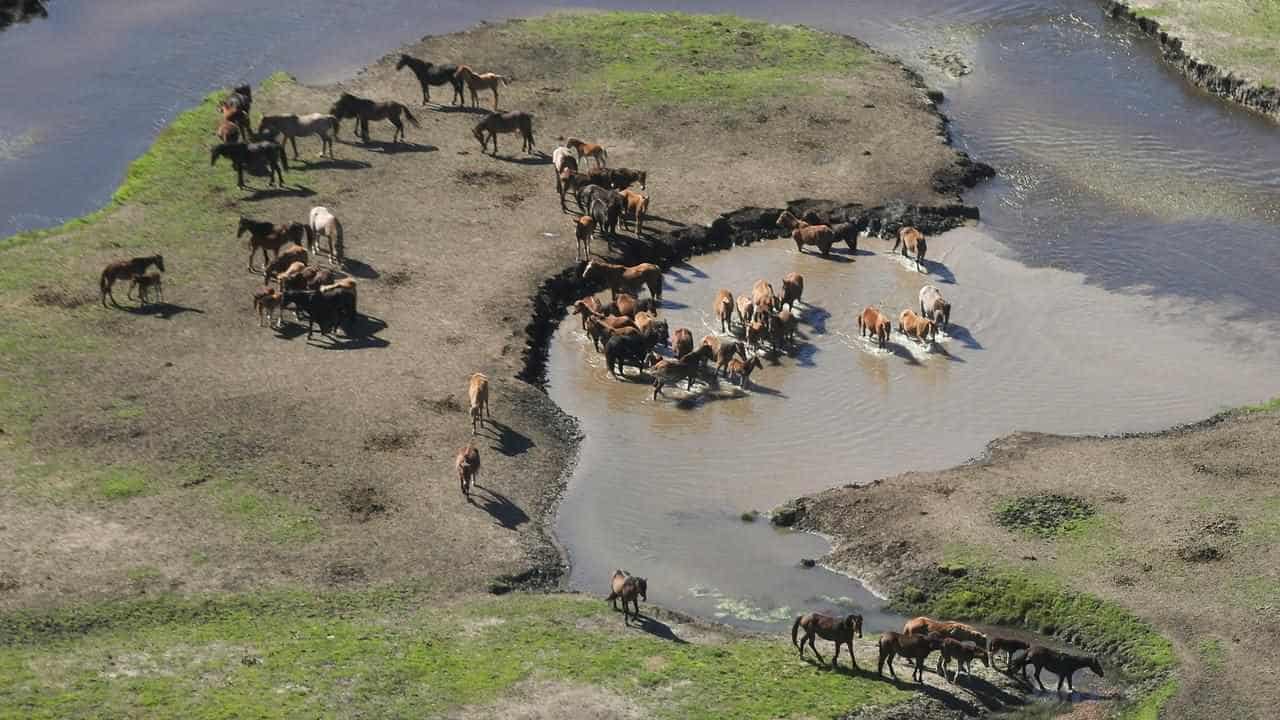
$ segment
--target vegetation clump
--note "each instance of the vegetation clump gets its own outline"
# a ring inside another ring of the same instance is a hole
[[[1097,510],[1084,499],[1055,494],[1016,497],[1003,503],[996,510],[995,520],[997,524],[1010,530],[1029,532],[1044,538],[1050,538],[1076,527],[1078,523],[1093,516]]]

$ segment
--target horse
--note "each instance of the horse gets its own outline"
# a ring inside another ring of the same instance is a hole
[[[819,663],[823,662],[814,642],[815,636],[835,642],[835,651],[831,663],[833,669],[838,667],[838,657],[841,643],[848,647],[853,669],[858,669],[852,643],[855,633],[858,638],[862,638],[863,617],[858,614],[849,614],[842,618],[835,617],[820,613],[811,613],[797,616],[794,620],[791,632],[793,645],[798,648],[802,660],[806,641],[818,659]],[[798,629],[804,628],[804,637],[797,642]]]
[[[576,251],[576,259],[580,261],[590,258],[590,241],[598,222],[592,216],[586,215],[582,215],[575,221]]]
[[[923,344],[927,345],[936,339],[936,328],[933,322],[918,315],[911,309],[904,309],[899,316],[899,331],[905,335],[914,338]]]
[[[878,663],[877,674],[882,676],[884,667],[887,662],[892,678],[897,680],[893,661],[895,657],[900,656],[914,662],[912,680],[922,684],[926,658],[934,651],[940,649],[943,637],[933,632],[927,635],[903,634],[890,631],[882,634],[878,642]]]
[[[451,101],[451,105],[463,100],[462,81],[456,75],[459,66],[452,64],[435,64],[421,60],[402,53],[396,66],[397,71],[409,67],[419,81],[422,92],[424,106],[430,102],[430,86],[437,85],[452,84],[454,91],[454,96]]]
[[[945,331],[949,323],[951,304],[945,300],[938,288],[933,285],[924,285],[919,292],[919,300],[922,316],[931,320]]]
[[[753,316],[754,310],[754,306],[749,296],[745,295],[741,295],[736,298],[735,305],[739,320],[739,324],[742,326],[744,333]]]
[[[713,350],[708,346],[704,345],[677,359],[663,359],[651,366],[650,373],[653,378],[653,398],[655,402],[666,382],[677,383],[683,379],[687,380],[687,390],[691,391],[694,380],[699,370],[713,354]]]
[[[344,118],[354,118],[356,122],[356,134],[362,138],[365,143],[369,142],[369,121],[386,120],[394,126],[392,143],[404,139],[404,126],[401,120],[401,114],[416,127],[420,127],[419,122],[404,104],[394,101],[378,102],[343,92],[331,107],[328,114],[340,120]]]
[[[763,279],[758,279],[753,285],[751,296],[752,305],[754,305],[753,316],[763,320],[773,311],[776,301],[776,297],[772,285]]]
[[[107,298],[110,297],[112,304],[118,306],[112,291],[112,287],[116,281],[132,280],[136,277],[143,275],[149,266],[153,265],[160,271],[165,272],[163,256],[158,254],[153,256],[137,257],[126,260],[113,261],[106,266],[100,275],[100,285],[101,299],[103,307],[107,306]]]
[[[1047,691],[1041,680],[1041,672],[1045,667],[1058,676],[1057,692],[1060,693],[1064,679],[1068,685],[1069,693],[1073,693],[1072,677],[1075,672],[1083,668],[1088,668],[1100,677],[1103,677],[1103,670],[1098,658],[1094,656],[1082,656],[1059,652],[1040,646],[1032,646],[1026,654],[1025,663],[1022,667],[1022,675],[1026,680],[1026,664],[1035,666],[1034,677],[1041,691]]]
[[[742,344],[735,340],[727,340],[721,341],[713,336],[706,336],[702,344],[712,348],[716,362],[716,376],[723,374],[727,377],[730,364],[738,358],[742,358],[738,363],[745,370],[748,359]]]
[[[655,300],[660,300],[662,293],[662,271],[657,265],[650,263],[643,263],[633,266],[618,265],[598,260],[591,260],[584,269],[582,276],[586,281],[601,277],[610,288],[616,300],[619,293],[632,289],[638,289],[642,285],[646,286]]]
[[[489,410],[489,383],[486,375],[479,373],[473,373],[469,380],[468,395],[470,403],[470,413],[473,425],[473,435],[477,434],[479,429],[483,429],[485,417],[491,417]]]
[[[240,216],[236,237],[242,237],[245,233],[249,233],[250,256],[248,262],[248,267],[251,272],[259,272],[251,265],[256,252],[261,249],[265,265],[269,262],[267,252],[271,251],[278,257],[282,246],[291,243],[301,245],[309,240],[307,227],[297,223],[291,223],[287,225],[275,225],[266,221],[260,221]]]
[[[249,116],[252,104],[252,98],[251,87],[247,84],[236,87],[219,103],[218,108],[222,114],[224,122],[231,122],[238,126],[241,134],[241,139],[247,140],[249,136]]]
[[[620,193],[604,186],[593,184],[589,184],[578,188],[575,194],[580,208],[590,208],[597,200],[603,203],[602,214],[610,220],[600,228],[603,233],[611,236],[615,234],[617,221],[627,207],[627,199]],[[578,184],[575,179],[574,184]]]
[[[988,641],[987,650],[993,664],[995,660],[995,656],[997,652],[1004,651],[1006,656],[1006,670],[1012,670],[1012,666],[1011,662],[1013,654],[1017,651],[1024,651],[1029,649],[1029,644],[1021,640],[997,636],[991,636]]]
[[[693,350],[693,336],[691,331],[687,328],[677,328],[672,335],[673,351],[674,356],[679,358],[689,353]]]
[[[728,333],[731,326],[731,322],[734,310],[734,298],[732,292],[726,289],[719,289],[713,303],[713,312],[720,321],[722,328],[722,332]]]
[[[790,231],[790,235],[795,243],[798,252],[803,252],[804,245],[813,245],[817,247],[823,257],[828,257],[831,247],[836,241],[835,233],[829,226],[822,224],[812,224],[797,217],[789,211],[783,211],[774,223]],[[851,243],[850,248],[855,248]]]
[[[949,637],[958,640],[975,642],[985,646],[988,640],[987,635],[970,626],[963,623],[952,621],[937,621],[924,616],[919,616],[904,623],[903,634],[910,635],[920,635],[935,633],[943,637]]]
[[[758,355],[753,355],[750,359],[743,361],[736,358],[730,358],[725,369],[725,376],[732,382],[736,376],[739,387],[743,389],[750,389],[750,377],[754,370],[760,368],[762,361]],[[719,374],[719,364],[717,367],[717,374]]]
[[[793,310],[795,303],[800,301],[802,297],[804,288],[804,278],[799,272],[790,272],[785,275],[782,281],[782,296],[778,300],[776,307],[780,310],[784,305]]]
[[[234,143],[238,142],[242,139],[241,130],[241,126],[231,119],[224,118],[220,122],[214,135],[223,143]]]
[[[981,660],[985,667],[991,667],[988,652],[980,645],[972,641],[962,641],[949,637],[945,637],[942,641],[936,671],[945,678],[947,677],[947,670],[952,660],[957,661],[957,669],[951,682],[958,682],[961,671],[972,676],[971,663],[975,657]]]
[[[470,498],[470,490],[472,483],[478,479],[481,467],[480,455],[478,449],[472,445],[467,445],[459,450],[455,458],[455,466],[458,476],[461,489],[465,497]]]
[[[281,307],[283,296],[277,289],[269,286],[264,286],[254,292],[254,308],[258,315],[259,321],[259,327],[269,326],[275,329],[280,327],[282,318]]]
[[[337,117],[320,113],[303,114],[264,115],[259,124],[258,133],[260,137],[266,134],[273,138],[277,134],[282,134],[291,144],[295,160],[299,159],[295,138],[318,135],[322,142],[320,157],[325,157],[328,150],[328,157],[333,158],[333,140],[339,130],[339,121]]]
[[[634,184],[639,184],[639,189],[642,191],[646,190],[647,178],[647,171],[624,168],[606,168],[608,186],[618,190],[623,190]]]
[[[327,254],[331,263],[340,266],[344,261],[344,250],[343,227],[339,220],[328,208],[321,206],[311,208],[307,230],[307,247],[310,253],[314,255],[319,247],[318,239],[323,236],[328,242]]]
[[[634,617],[639,620],[639,600],[644,599],[647,603],[647,579],[640,577],[634,576],[618,568],[611,576],[611,592],[606,599],[616,612],[618,599],[622,599],[622,611],[624,615],[624,625],[629,625],[631,617],[628,613],[628,606],[634,604]]]
[[[606,239],[616,235],[616,226],[621,211],[616,203],[609,203],[604,200],[597,198],[591,200],[589,204],[589,215],[593,221],[593,229],[598,229]]]
[[[769,315],[769,332],[770,340],[775,351],[780,351],[783,346],[790,347],[794,346],[794,337],[799,321],[789,309],[785,309],[775,314]]]
[[[904,257],[908,257],[908,251],[914,254],[917,271],[924,272],[922,264],[927,251],[927,243],[923,234],[918,229],[908,226],[904,226],[899,229],[892,251],[898,251],[900,245],[902,248],[901,253]]]
[[[553,150],[552,157],[552,163],[556,179],[556,189],[561,198],[562,211],[564,208],[564,192],[562,174],[567,169],[576,173],[578,169],[578,164],[576,159],[568,148],[562,146],[558,146]]]
[[[519,132],[522,137],[522,151],[534,154],[533,115],[522,111],[512,111],[503,113],[493,112],[478,122],[473,129],[473,134],[482,145],[482,155],[486,150],[490,137],[493,143],[493,156],[497,156],[498,149],[497,136],[501,134]]]
[[[583,189],[592,185],[589,175],[576,171],[576,160],[569,156],[566,160],[574,165],[567,164],[557,175],[557,191],[560,196],[561,211],[566,211],[565,196],[568,192],[573,192],[578,203],[580,211],[584,210],[581,199]]]
[[[566,146],[573,149],[576,153],[580,162],[584,157],[588,157],[594,160],[598,168],[606,168],[608,156],[607,151],[602,145],[585,142],[577,138],[571,138],[565,141]]]
[[[158,272],[151,272],[133,276],[131,285],[126,296],[132,299],[135,289],[138,293],[137,299],[140,306],[151,302],[150,297],[153,290],[158,300],[163,301],[163,284],[162,275]]]
[[[494,97],[494,112],[498,110],[498,84],[509,85],[509,77],[490,72],[486,73],[477,73],[467,65],[460,65],[456,71],[456,77],[465,83],[469,91],[473,107],[478,106],[478,92],[484,90],[492,90]]]
[[[593,295],[589,295],[577,301],[572,304],[572,314],[581,316],[582,329],[585,330],[587,326],[587,319],[592,316],[601,314],[603,306],[599,300]]]
[[[260,176],[267,175],[270,186],[275,186],[277,176],[281,186],[285,185],[282,169],[288,169],[287,156],[282,146],[274,142],[263,141],[246,144],[242,142],[217,144],[211,150],[211,167],[221,157],[227,157],[232,163],[237,175],[237,187],[245,188],[244,174],[247,170],[251,175]]]
[[[300,263],[305,268],[308,258],[307,250],[302,245],[291,242],[286,242],[278,249],[276,257],[264,267],[264,284],[272,278],[277,277],[293,267],[295,263]]]
[[[642,333],[637,329],[630,335],[616,335],[608,338],[605,347],[606,364],[611,375],[625,377],[625,365],[630,364],[642,372],[644,362],[655,346],[661,344],[665,345],[670,343],[665,324],[655,325],[646,332]],[[593,317],[591,324],[596,327],[608,327]]]
[[[622,215],[622,220],[625,228],[628,212],[632,217],[632,224],[636,237],[640,238],[643,232],[644,220],[649,208],[649,197],[643,194],[624,189],[620,193],[625,204],[626,211]]]
[[[861,313],[858,320],[860,336],[870,335],[876,339],[880,348],[884,348],[891,331],[891,320],[875,307],[867,306]]]

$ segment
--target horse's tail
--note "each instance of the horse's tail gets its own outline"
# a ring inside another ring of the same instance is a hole
[[[803,616],[796,616],[794,620],[791,632],[792,641],[794,646],[799,647],[798,636],[798,630],[802,622]]]
[[[403,104],[397,103],[403,113],[410,122],[416,127],[421,127],[419,121],[415,117],[410,111],[408,107]]]

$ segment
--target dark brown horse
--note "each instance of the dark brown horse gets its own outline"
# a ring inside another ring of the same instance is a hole
[[[477,123],[473,129],[473,135],[482,145],[482,154],[486,151],[490,138],[493,144],[493,154],[496,158],[498,150],[497,135],[502,134],[519,132],[522,137],[522,151],[534,154],[533,115],[522,111],[512,111],[501,113],[491,113]]]
[[[994,663],[996,654],[1001,651],[1005,652],[1007,670],[1012,670],[1011,660],[1014,652],[1028,650],[1030,646],[1026,642],[1012,638],[996,636],[991,636],[988,641],[988,653],[991,658],[991,662]]]
[[[306,226],[300,223],[291,223],[287,225],[275,225],[269,222],[250,219],[242,216],[238,225],[237,238],[241,237],[247,232],[250,236],[248,242],[251,251],[248,263],[248,267],[251,272],[259,272],[251,263],[259,248],[262,253],[264,266],[269,262],[268,249],[278,257],[281,247],[289,243],[303,245],[306,241],[307,235]]]
[[[127,260],[114,261],[108,264],[101,273],[100,282],[101,299],[103,307],[107,307],[107,298],[110,297],[113,305],[118,305],[113,296],[112,287],[116,281],[131,281],[145,274],[148,267],[153,265],[161,271],[165,271],[164,261],[162,256],[158,254],[153,256],[137,257]]]
[[[430,86],[449,84],[453,86],[454,94],[451,104],[455,104],[462,101],[463,97],[462,86],[462,80],[456,76],[458,66],[454,64],[435,64],[418,59],[402,53],[396,67],[397,72],[408,66],[420,82],[423,99],[422,105],[427,105],[430,101]]]
[[[951,661],[955,660],[957,664],[957,669],[952,682],[957,682],[962,671],[972,676],[971,664],[974,658],[980,659],[985,666],[990,667],[989,655],[986,649],[974,641],[961,641],[946,636],[942,641],[939,658],[936,671],[945,678]]]
[[[643,598],[647,603],[647,579],[640,577],[634,576],[618,568],[611,577],[611,592],[606,600],[610,602],[614,610],[617,610],[617,600],[621,598],[624,617],[624,624],[629,624],[632,615],[628,614],[629,605],[634,606],[634,618],[639,619],[639,601]]]
[[[800,657],[804,658],[804,648],[806,641],[818,659],[819,663],[823,662],[814,642],[815,636],[834,642],[835,650],[831,664],[832,668],[838,667],[838,657],[841,644],[848,646],[852,667],[858,669],[852,643],[855,633],[858,638],[862,638],[863,617],[858,614],[850,614],[840,618],[818,613],[809,613],[795,618],[792,629],[793,644],[799,649]],[[803,627],[804,637],[797,642],[797,633]]]
[[[246,144],[242,142],[217,144],[211,149],[211,166],[215,164],[218,158],[223,157],[230,159],[237,174],[238,188],[245,188],[244,175],[246,171],[255,176],[268,176],[270,186],[275,186],[277,176],[282,187],[284,183],[282,168],[289,169],[286,154],[282,146],[274,142],[265,141]]]
[[[884,666],[887,662],[892,678],[897,679],[893,664],[894,657],[899,656],[911,660],[914,664],[912,680],[922,684],[926,658],[934,651],[940,649],[943,638],[935,632],[924,635],[911,635],[894,632],[884,632],[879,640],[878,675],[882,675]]]
[[[1027,652],[1025,663],[1022,667],[1022,676],[1026,679],[1026,665],[1031,665],[1035,667],[1034,677],[1042,692],[1047,690],[1041,681],[1041,672],[1045,667],[1058,676],[1057,692],[1061,693],[1062,685],[1065,679],[1070,693],[1074,691],[1071,678],[1075,672],[1083,668],[1088,668],[1100,677],[1103,677],[1103,669],[1097,657],[1075,655],[1059,652],[1040,646],[1032,646]]]
[[[406,106],[401,103],[393,101],[381,102],[355,96],[349,93],[342,93],[339,98],[331,107],[328,114],[340,119],[351,118],[356,119],[356,133],[365,143],[369,142],[369,121],[386,120],[395,127],[392,142],[404,140],[404,126],[401,120],[402,115],[417,128],[421,126]]]

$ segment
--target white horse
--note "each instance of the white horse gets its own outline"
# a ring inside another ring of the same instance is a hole
[[[552,157],[554,170],[556,179],[557,191],[563,199],[563,192],[561,176],[562,171],[566,166],[570,167],[576,172],[578,169],[577,159],[572,150],[564,146],[558,146],[553,150]]]
[[[921,315],[931,320],[941,329],[945,331],[949,323],[949,318],[951,310],[951,304],[945,300],[939,289],[932,285],[924,285],[919,292],[919,299],[921,311]]]
[[[339,120],[334,116],[321,113],[314,113],[299,116],[294,114],[263,116],[258,129],[258,135],[268,132],[273,136],[282,133],[292,146],[295,160],[299,158],[295,138],[313,135],[319,135],[322,141],[321,157],[325,157],[327,149],[329,158],[333,158],[333,139],[337,134],[339,127]]]
[[[322,236],[328,239],[327,253],[331,263],[341,265],[344,257],[343,230],[340,221],[330,210],[322,206],[316,206],[311,209],[309,223],[307,227],[307,239],[309,252],[314,255],[319,244],[318,239]]]

